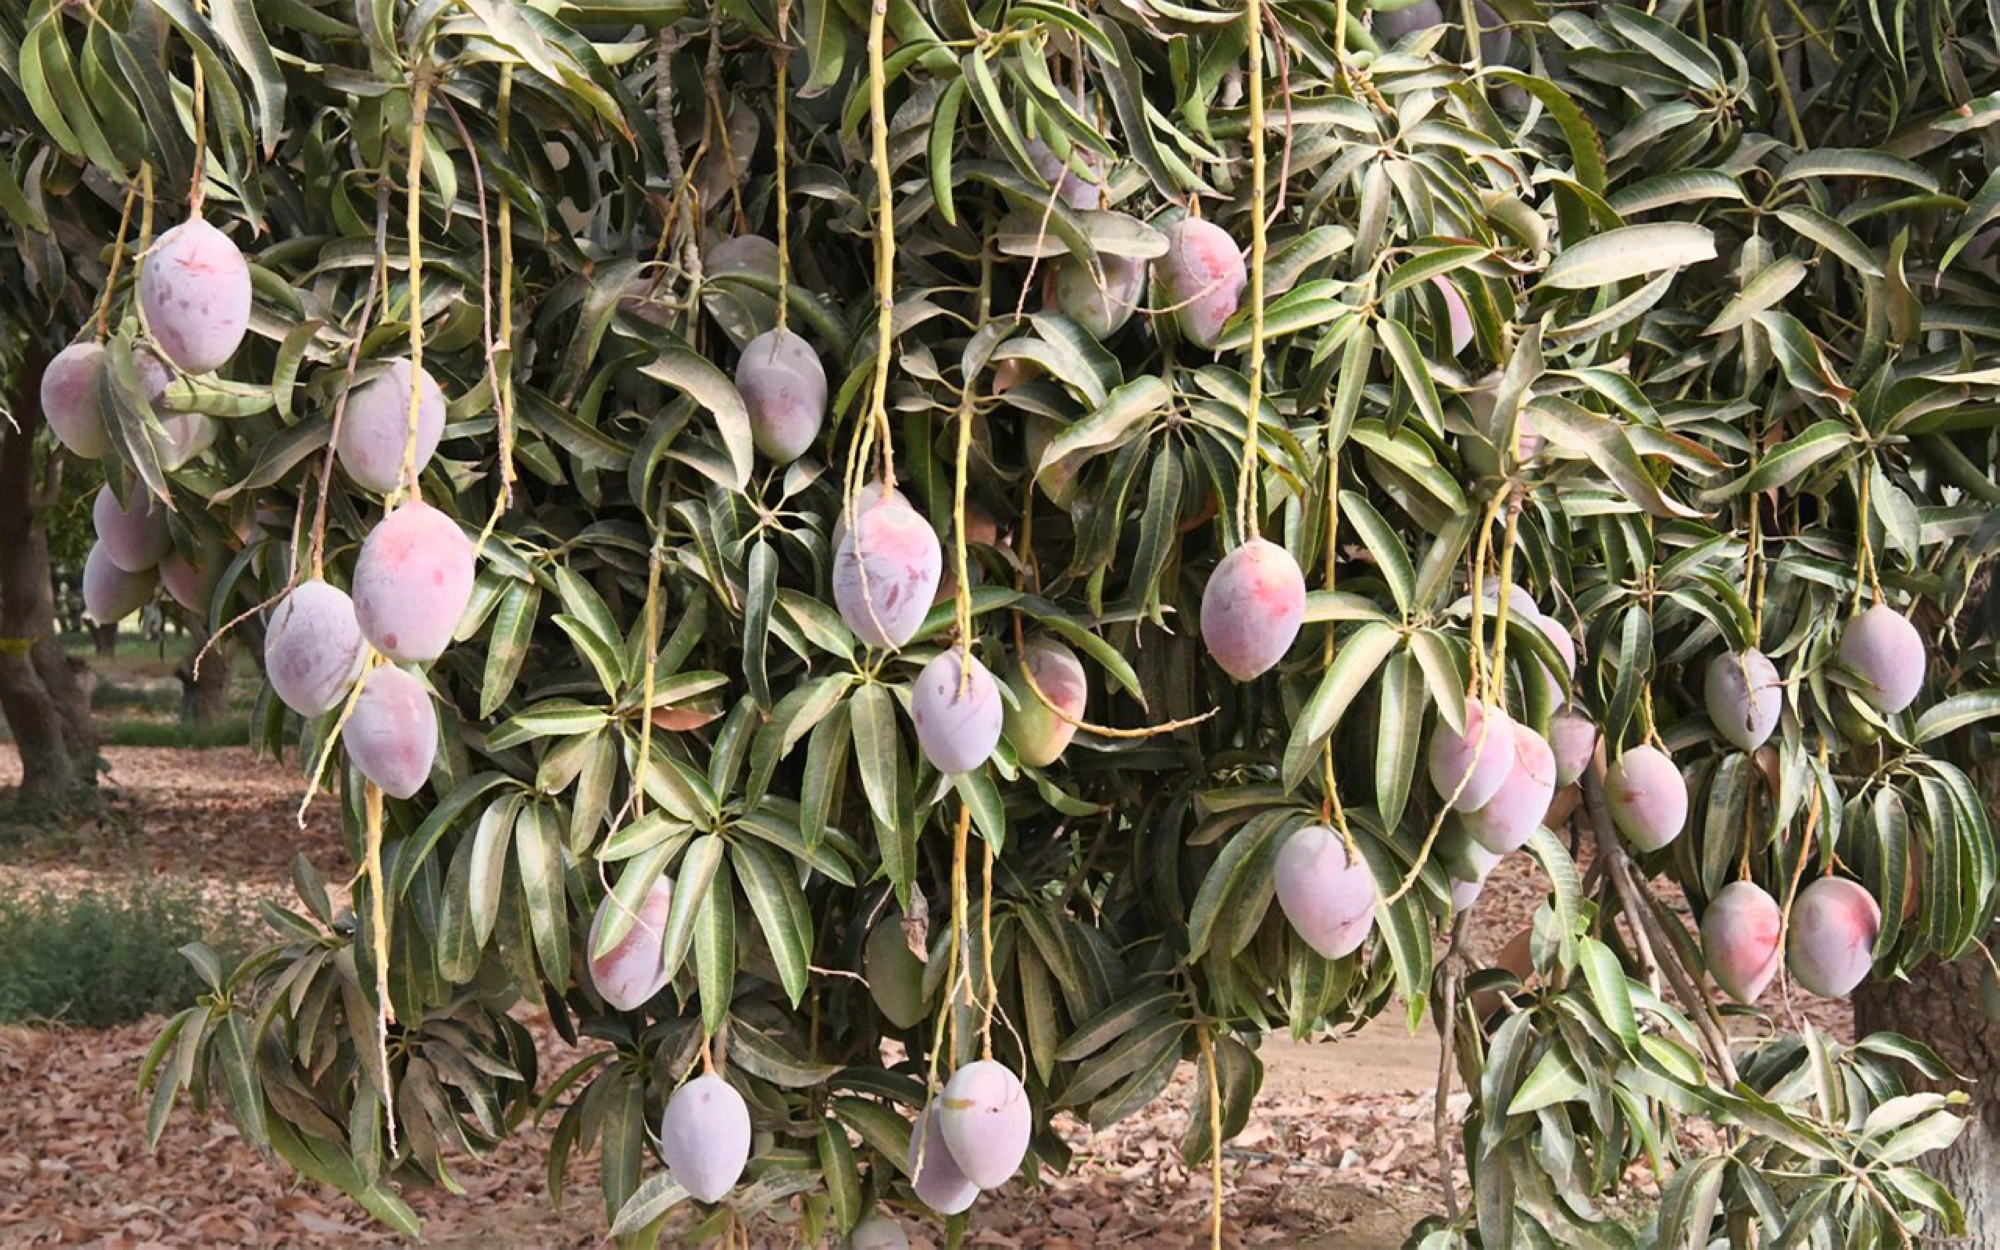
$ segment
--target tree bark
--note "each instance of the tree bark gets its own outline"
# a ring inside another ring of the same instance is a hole
[[[227,713],[230,678],[229,650],[227,644],[214,647],[202,659],[198,675],[194,671],[194,659],[208,640],[206,631],[190,631],[190,650],[177,667],[176,674],[182,685],[182,724],[205,728],[220,723]]]
[[[115,658],[118,633],[117,622],[106,624],[93,624],[90,629],[94,645],[95,654],[101,658]]]
[[[18,797],[27,802],[65,804],[94,783],[96,739],[82,683],[59,641],[47,538],[36,490],[37,435],[45,422],[39,406],[39,377],[48,360],[47,352],[31,346],[22,362],[12,406],[15,426],[0,433],[0,708],[17,743],[24,771]]]
[[[1925,1245],[2000,1246],[2000,1027],[1983,1011],[1985,960],[1976,955],[1950,965],[1931,960],[1915,970],[1907,983],[1884,979],[1866,981],[1853,995],[1858,1034],[1889,1030],[1927,1043],[1964,1079],[1939,1088],[1967,1090],[1973,1098],[1967,1128],[1950,1148],[1920,1158],[1915,1164],[1947,1186],[1963,1204],[1966,1218],[1965,1238],[1928,1238]]]

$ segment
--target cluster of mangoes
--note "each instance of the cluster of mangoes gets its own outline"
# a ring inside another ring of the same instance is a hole
[[[173,411],[165,402],[176,373],[197,374],[213,370],[233,356],[248,327],[252,287],[247,263],[225,234],[195,219],[163,234],[148,252],[138,280],[139,306],[155,346],[134,347],[130,358],[138,386],[153,410],[157,425],[148,431],[154,455],[166,471],[176,469],[204,451],[216,438],[216,422],[202,413]],[[82,584],[87,616],[100,623],[114,623],[146,604],[160,585],[190,611],[205,611],[213,586],[214,560],[191,560],[174,550],[165,509],[136,482],[122,479],[118,491],[107,485],[94,503],[93,519],[97,540],[86,560]],[[113,450],[104,345],[91,339],[64,348],[47,366],[39,383],[42,411],[60,442],[78,456],[96,461]]]
[[[1500,703],[1469,703],[1463,733],[1443,723],[1433,733],[1428,759],[1431,782],[1452,811],[1440,848],[1458,911],[1471,906],[1492,870],[1552,815],[1575,810],[1575,794],[1559,800],[1558,791],[1577,782],[1599,751],[1597,728],[1572,705],[1564,705],[1551,717],[1549,739],[1511,718]],[[1739,1002],[1754,1003],[1771,982],[1783,954],[1799,984],[1816,995],[1845,996],[1869,974],[1882,917],[1877,902],[1853,880],[1827,875],[1798,891],[1788,925],[1778,900],[1752,880],[1734,881],[1711,898],[1700,922],[1704,958],[1719,987]],[[1614,825],[1633,851],[1661,851],[1683,832],[1691,805],[1686,778],[1666,752],[1650,742],[1623,750],[1604,770],[1605,801]],[[1364,890],[1366,878],[1348,868],[1324,829],[1301,829],[1278,863],[1278,896],[1296,930],[1317,949],[1338,918],[1360,927],[1373,896]],[[1858,695],[1883,714],[1899,713],[1915,699],[1924,679],[1924,650],[1915,626],[1889,606],[1878,603],[1846,622],[1837,646],[1837,661],[1856,679]],[[1752,648],[1715,655],[1704,674],[1704,708],[1719,738],[1738,751],[1765,752],[1781,717],[1784,681],[1770,658]],[[1508,605],[1544,632],[1575,676],[1576,642],[1567,629],[1539,611],[1525,590],[1514,587]],[[1324,911],[1335,897],[1347,899],[1347,911],[1331,919]]]
[[[387,794],[406,799],[426,783],[436,751],[437,722],[429,691],[404,665],[430,663],[447,647],[472,591],[473,546],[449,516],[413,498],[391,511],[367,536],[354,566],[351,595],[314,576],[295,584],[274,607],[267,622],[264,664],[275,694],[292,710],[312,718],[344,707],[357,680],[363,686],[345,713],[343,740],[356,767]],[[138,270],[138,304],[148,343],[133,348],[132,361],[160,424],[146,432],[165,469],[176,469],[214,441],[214,422],[200,413],[175,413],[159,403],[176,376],[210,374],[233,358],[249,327],[252,289],[248,263],[227,234],[196,218],[165,233],[145,251]],[[174,552],[167,519],[169,504],[132,479],[121,494],[107,484],[94,503],[95,542],[82,578],[87,613],[98,622],[116,622],[147,603],[159,583],[192,612],[206,612],[213,592],[214,559],[195,563]],[[338,419],[337,458],[350,478],[364,489],[388,495],[428,464],[442,435],[446,401],[433,377],[401,358],[384,362],[354,387]],[[112,450],[104,347],[88,340],[68,347],[51,362],[42,380],[43,411],[60,441],[81,457],[102,458]],[[368,668],[370,649],[391,663]]]

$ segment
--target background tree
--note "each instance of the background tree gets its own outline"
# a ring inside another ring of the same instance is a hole
[[[1958,1199],[1913,1163],[1960,1132],[1933,1054],[1893,1033],[1841,1045],[1808,1029],[1731,1038],[1709,980],[1747,1000],[1779,969],[1828,994],[1974,952],[1996,901],[1986,790],[1991,644],[1962,614],[1994,536],[1992,288],[1982,239],[2000,205],[1986,130],[1995,67],[1980,4],[1714,4],[1616,5],[1273,3],[638,5],[103,3],[86,12],[42,1],[4,23],[9,152],[0,197],[30,256],[109,259],[98,402],[124,507],[162,500],[172,553],[207,580],[210,628],[270,606],[263,736],[332,781],[359,873],[349,913],[305,864],[276,943],[232,970],[194,953],[213,990],[168,1025],[147,1067],[155,1129],[190,1090],[299,1169],[407,1228],[396,1183],[438,1181],[538,1105],[559,1116],[550,1176],[595,1148],[613,1232],[647,1241],[692,1197],[696,1236],[761,1211],[847,1232],[873,1208],[959,1212],[1022,1163],[1065,1164],[1056,1108],[1109,1124],[1156,1097],[1184,1060],[1201,1075],[1183,1154],[1215,1165],[1259,1085],[1258,1038],[1434,1009],[1473,1102],[1461,1140],[1477,1196],[1420,1231],[1432,1245],[1811,1238],[1871,1245],[1960,1224]],[[1552,883],[1527,947],[1533,978],[1431,956],[1437,930],[1465,931],[1484,871],[1523,845]],[[1664,1202],[1636,1232],[1601,1203],[1642,1158],[1664,1179]],[[518,1002],[594,1050],[544,1086]],[[1703,916],[1699,943],[1652,888],[1663,877]],[[1725,1148],[1684,1158],[1674,1128],[1713,1124]],[[1543,824],[1576,829],[1587,868]]]
[[[0,289],[7,290],[16,310],[0,338],[0,379],[4,379],[9,424],[0,433],[0,709],[21,754],[23,774],[17,796],[26,803],[61,808],[95,785],[97,739],[90,717],[87,690],[62,646],[51,551],[72,543],[78,527],[65,521],[76,475],[53,446],[40,406],[39,385],[46,364],[69,331],[69,319],[89,313],[86,291],[48,232],[20,235],[16,250],[0,259]],[[91,274],[96,258],[83,256],[74,263],[81,274]]]

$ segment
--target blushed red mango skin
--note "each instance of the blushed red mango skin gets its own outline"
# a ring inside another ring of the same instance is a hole
[[[1019,669],[1025,662],[1040,692],[1071,718],[1082,718],[1087,703],[1087,676],[1074,651],[1052,638],[1042,637],[1029,640],[1020,659],[1009,661],[1004,675],[1015,698],[1015,706],[1004,709],[1004,733],[1022,763],[1031,767],[1047,767],[1062,755],[1076,734],[1076,727],[1043,704]]]
[[[166,509],[142,486],[135,483],[128,489],[128,504],[121,505],[109,484],[102,487],[95,498],[92,511],[94,532],[109,561],[125,572],[136,573],[155,568],[170,550],[171,542]]]
[[[471,594],[475,572],[472,545],[449,515],[415,500],[398,508],[375,527],[364,540],[352,582],[357,622],[373,647],[398,662],[427,663],[438,658],[449,644]]]
[[[1465,709],[1465,732],[1461,735],[1441,719],[1434,730],[1428,754],[1428,775],[1437,794],[1461,813],[1475,811],[1493,798],[1513,768],[1516,757],[1513,745],[1514,720],[1502,707],[1472,702]]]
[[[1558,786],[1566,786],[1576,781],[1589,766],[1598,742],[1597,726],[1575,711],[1565,710],[1551,718],[1548,738],[1556,760],[1556,777]]]
[[[182,223],[159,237],[140,264],[138,291],[148,330],[164,354],[183,372],[198,374],[213,371],[234,356],[247,330],[253,292],[248,264],[233,242],[217,228],[198,219]]]
[[[1859,695],[1883,714],[1898,713],[1910,705],[1921,690],[1926,668],[1926,648],[1920,635],[1908,619],[1884,604],[1876,604],[1846,623],[1838,645],[1838,659],[1862,679]]]
[[[1684,777],[1665,754],[1652,746],[1640,746],[1622,753],[1606,773],[1605,793],[1615,824],[1633,846],[1642,851],[1653,851],[1664,847],[1680,835],[1687,821],[1688,795]]]
[[[616,1009],[630,1011],[639,1008],[667,984],[663,941],[673,898],[673,880],[663,874],[650,886],[638,910],[638,915],[624,937],[602,956],[590,956],[587,965],[592,983],[601,998]],[[590,927],[587,952],[594,952],[610,911],[622,905],[608,893]]]
[[[1372,930],[1378,888],[1366,863],[1350,863],[1343,842],[1333,830],[1323,825],[1309,825],[1294,831],[1281,849],[1274,869],[1276,895],[1285,916],[1298,936],[1324,958],[1339,959],[1358,949]]]
[[[939,1123],[941,1099],[927,1106],[918,1115],[912,1127],[907,1163],[912,1176],[912,1187],[918,1199],[939,1215],[954,1215],[968,1209],[979,1195],[979,1187],[964,1175],[950,1151]]]
[[[379,666],[369,673],[341,736],[355,767],[392,798],[407,799],[422,789],[429,777],[437,747],[437,720],[430,694],[415,677],[391,665]]]
[[[412,387],[412,365],[406,357],[390,360],[381,372],[353,390],[342,414],[337,458],[350,477],[368,490],[387,494],[403,481],[405,456],[411,456],[420,475],[435,454],[447,415],[444,393],[427,369],[418,371],[416,385],[418,396],[418,429],[413,455],[409,446],[409,409]]]
[[[1201,219],[1185,218],[1168,228],[1168,248],[1155,269],[1175,310],[1174,319],[1184,337],[1200,347],[1212,349],[1220,339],[1223,327],[1240,307],[1248,277],[1247,265],[1234,240],[1218,226]]]
[[[662,1155],[673,1178],[694,1197],[704,1202],[718,1202],[735,1186],[747,1164],[753,1131],[745,1099],[724,1079],[711,1073],[692,1078],[672,1095],[663,1114],[660,1135]]]
[[[897,650],[914,638],[932,604],[943,567],[942,548],[934,528],[897,492],[879,493],[875,499],[859,499],[855,518],[844,518],[835,535],[832,589],[836,608],[851,631],[868,646]]]
[[[1723,738],[1741,750],[1753,751],[1768,739],[1778,723],[1782,707],[1782,688],[1776,666],[1755,648],[1744,652],[1719,654],[1710,662],[1704,677],[1704,703],[1709,719]]]
[[[957,774],[975,771],[987,761],[1000,740],[1003,722],[1003,701],[993,677],[980,661],[954,648],[941,653],[921,670],[912,689],[910,708],[918,742],[927,760],[943,774]]]
[[[1713,979],[1735,1000],[1746,1005],[1754,1003],[1776,975],[1780,961],[1782,916],[1777,900],[1753,882],[1742,880],[1726,885],[1710,902],[1699,923],[1703,953]]]
[[[1018,1077],[998,1062],[987,1059],[965,1065],[955,1072],[936,1103],[939,1128],[961,1174],[983,1190],[997,1188],[1015,1175],[1026,1155],[1034,1124],[1033,1107]]]
[[[74,454],[87,459],[99,459],[111,450],[111,440],[99,400],[99,383],[104,366],[103,348],[93,341],[69,345],[51,360],[40,379],[40,405],[44,416],[62,444]]]
[[[267,677],[280,700],[297,713],[310,717],[322,715],[339,706],[361,673],[367,647],[355,618],[352,601],[346,593],[314,578],[295,587],[273,610],[265,634],[264,662]]]
[[[1556,788],[1556,765],[1553,751],[1542,737],[1523,723],[1513,726],[1513,762],[1505,779],[1487,803],[1459,817],[1468,834],[1491,852],[1502,855],[1522,846],[1546,816]]]
[[[134,573],[120,568],[109,557],[100,541],[93,546],[87,557],[82,577],[82,592],[88,618],[99,624],[115,624],[143,606],[151,597],[158,580],[157,570],[149,569]]]
[[[823,366],[810,343],[792,331],[773,329],[757,336],[745,346],[737,365],[736,384],[748,410],[753,441],[758,451],[774,463],[789,464],[809,449],[817,438],[825,418],[828,386]]]
[[[1820,877],[1801,889],[1793,905],[1787,942],[1787,964],[1798,984],[1813,994],[1833,998],[1846,996],[1872,971],[1875,941],[1881,926],[1881,911],[1875,899],[1860,885],[1843,877]]]
[[[1303,574],[1287,550],[1269,541],[1258,537],[1230,552],[1216,567],[1204,588],[1200,612],[1202,642],[1217,665],[1238,681],[1250,681],[1276,665],[1296,639],[1303,621],[1306,593]]]

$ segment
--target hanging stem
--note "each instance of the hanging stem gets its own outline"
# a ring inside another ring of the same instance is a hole
[[[1263,68],[1263,0],[1247,0],[1244,18],[1248,43],[1249,135],[1252,171],[1251,250],[1249,269],[1249,295],[1251,307],[1247,422],[1238,495],[1238,530],[1241,543],[1256,537],[1259,428],[1264,369],[1264,296],[1267,247],[1265,122]]]
[[[1870,591],[1875,604],[1881,604],[1884,598],[1880,583],[1870,535],[1871,491],[1874,463],[1872,457],[1859,467],[1857,534],[1859,547],[1854,605],[1855,611],[1859,611],[1864,587]]]
[[[972,428],[977,390],[976,379],[967,377],[959,409],[955,462],[953,517],[953,551],[956,580],[954,603],[955,626],[960,653],[958,698],[966,698],[970,685],[972,627],[972,598],[969,576],[966,497],[972,439]]]
[[[1506,671],[1505,657],[1512,585],[1512,564],[1524,489],[1517,482],[1506,494],[1507,517],[1499,566],[1498,608],[1492,661],[1489,669],[1491,703],[1497,707],[1504,706]]]
[[[997,983],[993,962],[993,934],[992,921],[994,853],[991,843],[982,836],[983,856],[982,936],[985,989],[982,1031],[982,1058],[991,1060],[993,1055],[992,1042],[992,1027],[997,1005]]]
[[[206,130],[206,95],[204,70],[200,56],[196,55],[192,57],[192,97],[193,109],[192,122],[195,144],[188,197],[189,215],[191,219],[199,216],[205,195]],[[203,0],[196,0],[195,7],[197,15],[201,15],[206,7]]]
[[[1451,931],[1450,947],[1441,970],[1437,1019],[1440,1035],[1439,1065],[1433,1100],[1433,1136],[1439,1163],[1439,1176],[1447,1219],[1454,1222],[1460,1217],[1455,1182],[1454,1140],[1449,1128],[1449,1100],[1456,1074],[1455,1055],[1459,1009],[1458,996],[1461,985],[1471,910],[1458,912]]]
[[[1484,579],[1491,548],[1491,528],[1505,502],[1506,492],[1497,493],[1480,519],[1470,576],[1470,604],[1469,657],[1471,676],[1469,691],[1475,699],[1484,697],[1486,687],[1484,639]]]
[[[125,250],[125,244],[140,183],[135,181],[128,186],[123,202],[120,219],[111,260],[96,312],[96,337],[100,341],[108,337],[109,311]],[[150,166],[143,168],[149,178]]]
[[[344,379],[336,397],[330,436],[320,472],[312,531],[309,540],[310,563],[313,579],[323,580],[327,505],[340,434],[353,380],[378,296],[382,295],[382,267],[377,265],[370,268],[370,278],[359,317],[355,324]],[[389,201],[389,185],[386,178],[377,184],[375,241],[378,256],[385,249]]]
[[[1327,425],[1327,499],[1328,515],[1323,558],[1323,587],[1329,595],[1335,592],[1339,522],[1339,488],[1340,470],[1337,447],[1334,441],[1331,421]],[[1333,761],[1333,744],[1329,738],[1322,756],[1322,821],[1331,821],[1342,840],[1349,865],[1359,862],[1359,852],[1339,796]],[[1334,630],[1329,626],[1323,642],[1322,659],[1323,668],[1331,667],[1335,653]]]
[[[366,841],[366,872],[369,884],[371,940],[375,959],[376,1024],[381,1057],[381,1068],[377,1075],[391,1154],[396,1150],[395,1118],[388,1059],[388,1026],[392,1016],[389,987],[389,930],[387,917],[386,884],[382,860],[384,794],[373,782],[365,782],[363,791]]]
[[[421,408],[424,337],[421,286],[422,247],[421,191],[427,132],[425,123],[430,93],[429,67],[419,62],[412,89],[410,147],[407,177],[407,206],[410,372],[411,384],[407,410],[407,430],[402,469],[411,502],[419,501],[421,492],[416,451]]]
[[[954,1068],[957,1064],[960,1047],[957,1017],[961,989],[969,1005],[971,981],[970,952],[966,931],[969,908],[967,878],[968,837],[970,824],[970,807],[962,802],[954,831],[954,853],[952,873],[953,906],[949,969],[951,984],[946,997],[946,1011],[950,1024],[950,1050]]]
[[[1211,1250],[1221,1250],[1224,1201],[1221,1158],[1222,1144],[1222,1120],[1218,1069],[1209,1026],[1205,1022],[1196,1029],[1205,1071],[1207,1088],[1207,1112],[1210,1137],[1210,1177],[1212,1190],[1210,1240]]]
[[[497,217],[500,259],[497,330],[489,323],[486,362],[493,385],[499,443],[500,486],[493,507],[474,547],[476,559],[511,504],[516,472],[512,463],[514,411],[511,344],[513,335],[512,287],[513,283],[512,203],[503,185],[500,190]],[[501,65],[496,108],[497,142],[503,158],[509,150],[511,123],[512,65]],[[498,356],[505,352],[508,366],[503,373],[498,369]],[[480,169],[476,154],[472,157],[475,174]],[[468,141],[467,151],[475,151]]]
[[[645,651],[643,670],[643,698],[637,770],[631,792],[634,820],[643,814],[644,797],[643,772],[650,766],[650,746],[653,723],[653,704],[655,696],[658,654],[658,605],[663,554],[663,527],[656,524],[648,560],[647,594],[644,607]]]
[[[868,44],[870,75],[869,79],[873,166],[877,193],[877,267],[876,280],[878,300],[876,359],[868,417],[878,429],[881,444],[882,478],[886,489],[893,489],[896,482],[886,395],[893,353],[895,230],[892,174],[888,154],[889,120],[886,103],[884,53],[887,0],[872,0]]]
[[[777,250],[776,328],[782,333],[788,326],[789,255],[788,236],[789,207],[787,173],[787,105],[790,50],[788,39],[790,0],[779,0],[777,8],[777,32],[780,45],[776,58],[775,179]]]

